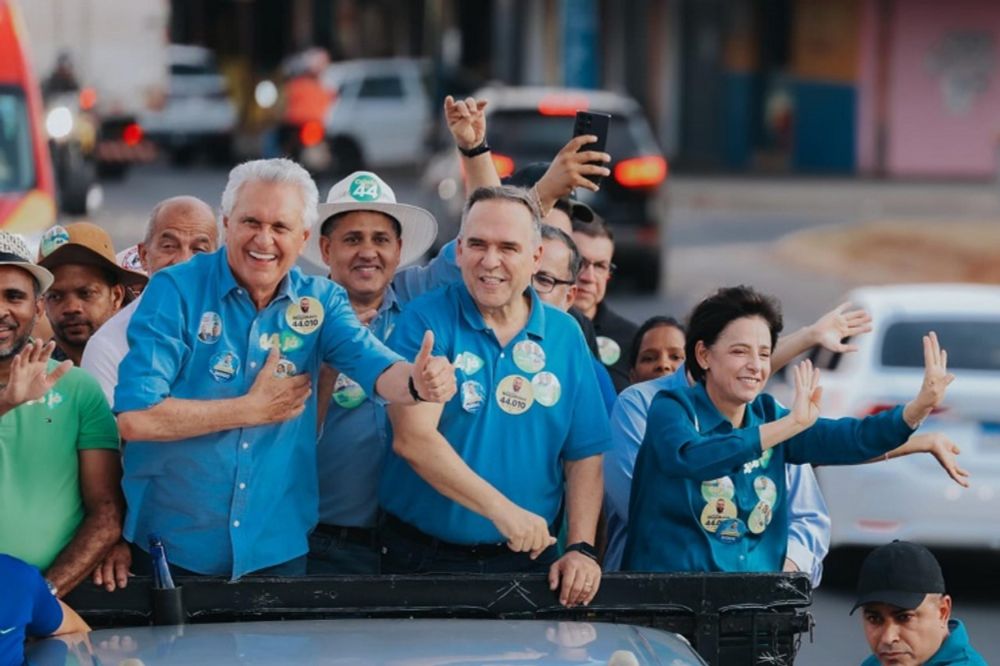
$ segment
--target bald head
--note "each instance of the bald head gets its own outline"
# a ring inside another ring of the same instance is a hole
[[[149,274],[171,265],[185,262],[197,253],[214,251],[218,245],[218,232],[214,213],[211,207],[200,199],[190,196],[177,196],[159,202],[151,212],[144,240],[138,246],[140,260]]]

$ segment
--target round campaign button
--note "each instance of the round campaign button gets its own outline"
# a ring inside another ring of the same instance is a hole
[[[285,315],[287,324],[296,332],[302,334],[311,334],[319,328],[324,318],[324,308],[317,299],[310,297],[303,297],[288,305]]]
[[[545,371],[539,373],[532,378],[532,390],[534,398],[538,403],[545,407],[552,407],[560,400],[561,394],[561,384],[558,378],[551,372]]]
[[[221,336],[222,328],[222,320],[218,313],[211,311],[207,311],[202,314],[200,319],[197,337],[200,342],[207,344],[215,344]]]
[[[282,357],[276,364],[274,372],[274,377],[283,378],[293,377],[296,373],[296,367],[293,362]]]
[[[772,506],[776,503],[777,491],[774,481],[768,477],[763,475],[758,475],[753,482],[753,486],[758,498],[763,502],[770,504]]]
[[[351,197],[358,201],[367,202],[377,201],[381,196],[381,189],[378,183],[373,177],[366,175],[360,175],[352,181],[349,187],[349,192]]]
[[[482,359],[472,352],[465,351],[458,354],[455,358],[454,364],[455,368],[462,371],[467,375],[474,375],[483,367],[484,363]]]
[[[70,239],[68,231],[61,225],[55,225],[45,232],[41,239],[40,248],[42,256],[46,257],[59,247],[69,242]]]
[[[721,522],[727,519],[737,518],[738,513],[736,505],[731,501],[724,498],[720,497],[706,503],[701,515],[700,521],[705,530],[712,533],[716,532]]]
[[[720,522],[715,533],[716,537],[723,543],[728,544],[733,544],[738,542],[743,539],[747,531],[745,523],[741,520],[737,518],[726,519]]]
[[[735,493],[733,481],[730,477],[726,476],[711,480],[702,482],[701,487],[701,493],[706,502],[710,502],[717,498],[721,497],[725,499],[733,499]]]
[[[527,373],[535,373],[541,370],[545,364],[545,353],[541,346],[532,340],[524,340],[515,344],[513,351],[513,358],[518,368]]]
[[[532,385],[529,379],[519,375],[509,375],[502,379],[497,387],[495,397],[501,409],[509,414],[516,415],[522,414],[530,408],[534,401]]]
[[[765,531],[773,518],[772,504],[761,500],[752,510],[747,522],[750,531],[755,534],[759,534]]]
[[[213,356],[210,362],[210,373],[215,380],[222,383],[226,383],[232,380],[240,369],[240,361],[233,351],[224,351]]]
[[[600,359],[604,365],[610,366],[615,364],[621,358],[621,349],[618,343],[612,339],[604,336],[597,336],[596,339],[598,347],[598,351]]]
[[[466,411],[473,414],[478,413],[482,408],[485,402],[486,396],[486,391],[484,386],[477,381],[468,380],[461,384],[461,392],[462,408]]]
[[[334,389],[332,397],[335,403],[342,408],[347,409],[354,409],[364,402],[367,396],[365,392],[359,384],[343,373],[340,373],[334,383]]]

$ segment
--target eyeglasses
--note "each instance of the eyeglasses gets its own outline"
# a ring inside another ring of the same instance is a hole
[[[552,292],[557,285],[573,285],[576,283],[571,280],[565,280],[559,279],[547,273],[540,272],[533,275],[533,281],[536,291],[540,293],[545,294]]]
[[[593,268],[594,273],[598,275],[609,275],[614,273],[617,268],[615,263],[602,261],[592,262],[585,258],[581,258],[581,273],[589,268]]]

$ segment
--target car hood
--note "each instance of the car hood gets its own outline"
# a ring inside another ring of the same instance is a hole
[[[80,663],[127,664],[131,666],[151,666],[200,663],[221,666],[228,664],[278,664],[287,663],[374,664],[422,666],[437,664],[569,664],[596,663],[626,666],[661,664],[679,666],[704,664],[684,639],[670,633],[633,625],[563,621],[446,619],[336,619],[326,620],[273,621],[109,629],[93,631],[86,638],[80,635],[53,638],[30,645],[26,655],[31,664],[65,664],[71,655]]]

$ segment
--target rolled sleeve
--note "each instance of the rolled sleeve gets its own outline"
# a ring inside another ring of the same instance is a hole
[[[143,298],[130,323],[127,333],[129,349],[119,368],[119,382],[115,390],[114,411],[118,413],[149,409],[170,396],[172,386],[191,351],[183,334],[187,326],[181,291],[167,274],[158,274],[153,277],[144,291]]]
[[[379,376],[390,366],[405,359],[384,345],[371,331],[360,323],[342,290],[334,292],[327,305],[328,317],[322,328],[321,356],[325,362],[351,377],[369,395],[376,395],[375,386]]]

